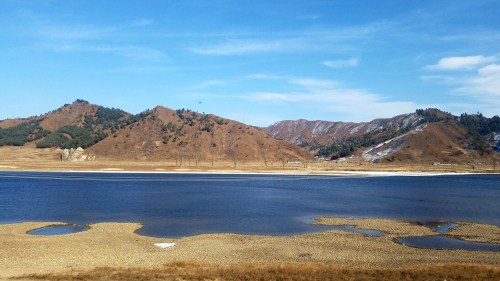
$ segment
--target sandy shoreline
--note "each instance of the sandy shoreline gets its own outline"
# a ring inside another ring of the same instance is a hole
[[[470,263],[500,266],[500,252],[488,252],[453,250],[436,250],[418,249],[398,244],[393,241],[395,236],[436,235],[431,229],[404,221],[381,219],[365,219],[357,220],[334,218],[319,219],[320,224],[347,224],[384,231],[386,235],[382,237],[376,237],[336,230],[289,236],[274,236],[227,234],[206,234],[175,239],[140,236],[134,232],[142,226],[137,223],[93,223],[88,231],[58,236],[44,236],[28,235],[27,231],[53,224],[55,222],[30,222],[0,225],[0,279],[34,273],[63,272],[69,270],[86,270],[98,267],[131,267],[156,268],[168,263],[177,262],[189,262],[220,265],[241,264],[310,263],[320,263],[357,268],[394,268],[442,263]],[[487,235],[492,229],[498,231],[499,226],[469,224],[463,232],[458,228],[457,235],[470,234],[471,229],[483,229],[468,237],[475,241],[485,241],[498,240],[498,232]],[[155,243],[175,243],[174,247],[163,249],[154,246]]]
[[[303,176],[345,176],[376,177],[405,176],[435,176],[458,175],[473,175],[477,173],[461,172],[445,172],[441,173],[431,172],[395,172],[373,171],[339,171],[307,173],[297,172],[251,172],[226,170],[214,171],[199,171],[186,169],[181,171],[130,171],[118,169],[110,170],[49,170],[4,170],[0,166],[0,172],[42,172],[73,173],[91,173],[114,174],[187,174],[228,175],[232,174],[245,175],[273,175],[282,176],[286,175]],[[494,173],[480,173],[483,174],[496,174]]]
[[[345,163],[330,161],[315,161],[307,163],[289,163],[273,162],[264,163],[260,162],[251,162],[240,161],[235,168],[233,162],[219,159],[212,164],[210,160],[197,163],[186,159],[181,165],[174,160],[165,159],[164,161],[152,162],[146,160],[126,161],[99,158],[94,161],[82,162],[65,162],[60,160],[60,152],[56,149],[39,149],[28,147],[0,147],[0,171],[51,171],[62,172],[66,171],[77,172],[109,172],[118,173],[122,172],[145,173],[230,173],[253,174],[283,174],[306,175],[312,174],[327,175],[344,175],[381,176],[404,175],[428,175],[482,173],[500,173],[500,167],[495,169],[488,163],[476,163],[472,165],[467,163],[447,165],[433,165],[433,163],[372,163],[368,162],[350,163]]]

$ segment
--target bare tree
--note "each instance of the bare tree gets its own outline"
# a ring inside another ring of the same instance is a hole
[[[236,148],[238,147],[239,143],[239,139],[237,140],[232,142],[227,149],[226,154],[232,159],[235,169],[237,165],[237,155]]]
[[[308,152],[304,158],[304,168],[307,169],[308,167],[309,162],[310,158],[310,156]]]
[[[211,136],[210,146],[211,156],[211,167],[214,167],[214,152],[216,145],[214,141],[214,135],[212,131]]]
[[[188,143],[183,141],[181,141],[178,145],[179,149],[176,151],[178,152],[177,154],[179,161],[179,166],[182,167],[183,162],[183,158],[187,155],[187,151],[186,153]],[[177,164],[177,159],[176,162]]]
[[[266,168],[268,167],[268,163],[267,154],[268,150],[267,145],[266,147],[264,142],[260,145],[258,145],[258,148],[262,157],[264,161],[265,166]]]
[[[193,144],[194,155],[195,165],[197,167],[198,167],[201,157],[201,146],[199,142],[198,141]]]
[[[282,167],[284,170],[286,161],[286,155],[284,150],[280,144],[278,147],[278,152],[277,150],[278,156],[277,154],[278,159],[282,162]]]

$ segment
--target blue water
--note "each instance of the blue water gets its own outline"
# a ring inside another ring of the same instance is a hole
[[[59,221],[76,224],[89,224],[99,222],[141,222],[145,226],[137,232],[143,235],[162,237],[179,237],[205,233],[226,232],[252,234],[287,235],[317,231],[325,228],[309,224],[312,218],[320,216],[393,218],[417,221],[469,221],[500,225],[500,175],[470,175],[407,177],[351,177],[317,176],[251,175],[174,174],[63,173],[25,173],[3,172],[0,176],[0,223],[10,223],[26,221]]]
[[[439,236],[420,236],[400,238],[397,239],[397,242],[402,244],[419,248],[441,249],[456,250],[460,249],[463,250],[491,251],[500,252],[500,244],[495,244],[475,242],[466,241],[460,240],[438,235]]]
[[[83,225],[57,225],[55,226],[49,226],[32,230],[28,231],[28,234],[35,235],[49,236],[58,235],[68,234],[82,232],[88,230],[88,227]]]

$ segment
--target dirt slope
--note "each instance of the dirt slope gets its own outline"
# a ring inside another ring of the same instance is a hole
[[[211,115],[202,114],[187,110],[179,110],[175,111],[164,107],[158,106],[147,113],[145,118],[137,122],[123,128],[90,148],[89,151],[100,157],[108,159],[123,160],[158,161],[169,159],[175,159],[180,163],[187,160],[193,163],[210,160],[231,160],[237,165],[238,161],[261,161],[265,165],[267,161],[302,161],[310,155],[307,151],[287,142],[274,140],[261,130],[245,124]]]
[[[449,123],[430,123],[419,133],[409,135],[405,141],[401,149],[392,154],[387,158],[389,161],[410,162],[416,163],[421,162],[433,162],[450,163],[467,161],[473,154],[473,152],[469,152],[464,149],[465,143],[465,137],[466,131],[462,128],[455,124]]]

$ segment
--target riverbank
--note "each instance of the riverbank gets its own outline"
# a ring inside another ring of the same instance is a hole
[[[0,279],[31,274],[63,273],[73,270],[73,274],[91,271],[98,267],[118,268],[125,272],[133,268],[140,268],[146,270],[159,270],[167,264],[184,263],[214,266],[243,265],[318,264],[352,269],[375,270],[391,270],[403,268],[418,268],[439,264],[483,264],[499,270],[500,262],[500,252],[488,252],[453,250],[431,250],[414,248],[394,243],[394,236],[414,236],[436,234],[429,228],[397,220],[379,220],[375,219],[351,220],[331,218],[320,220],[320,224],[357,224],[372,229],[384,231],[387,235],[376,237],[336,230],[291,236],[275,236],[224,234],[207,234],[175,239],[147,237],[138,235],[134,232],[142,226],[137,223],[105,223],[91,224],[89,231],[57,236],[38,236],[26,234],[29,230],[53,224],[49,222],[31,222],[0,225],[0,265],[1,270]],[[479,241],[490,241],[492,237],[479,232],[467,238]],[[465,232],[469,232],[476,227],[482,229],[498,229],[498,226],[490,226],[469,224]],[[163,249],[156,247],[154,243],[175,243],[175,246]]]
[[[156,173],[175,172],[222,173],[260,173],[283,174],[331,174],[336,175],[340,174],[351,175],[423,175],[469,173],[500,173],[500,167],[493,168],[489,163],[462,164],[438,165],[419,163],[412,164],[406,163],[382,163],[358,162],[354,163],[327,161],[315,161],[307,163],[290,163],[270,162],[266,164],[259,162],[238,162],[235,166],[233,161],[201,161],[197,163],[188,159],[183,161],[167,160],[159,162],[137,161],[116,161],[98,158],[94,161],[80,162],[59,161],[60,152],[56,149],[38,149],[27,147],[0,147],[0,171],[54,171],[58,172],[69,171],[116,172],[152,172]]]

